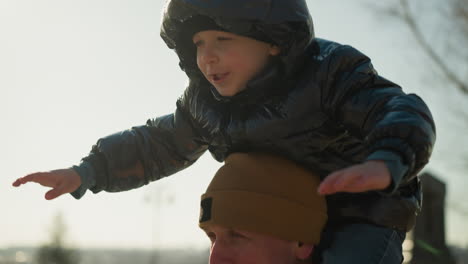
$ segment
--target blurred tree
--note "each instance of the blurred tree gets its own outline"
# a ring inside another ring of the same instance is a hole
[[[468,29],[468,0],[458,0],[436,1],[419,1],[400,0],[388,2],[375,7],[388,14],[404,22],[408,27],[420,48],[438,67],[446,79],[464,94],[468,96],[468,66],[466,62],[468,61]],[[438,17],[437,26],[426,23],[425,18],[430,17],[433,19],[436,15]]]
[[[80,263],[80,257],[79,252],[73,249],[67,248],[65,244],[66,231],[66,227],[62,216],[59,212],[56,216],[54,220],[51,232],[51,241],[46,244],[41,246],[38,250],[36,256],[36,262],[39,264],[76,264]]]

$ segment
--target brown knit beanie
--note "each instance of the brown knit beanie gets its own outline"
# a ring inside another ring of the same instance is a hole
[[[327,211],[325,198],[317,194],[317,189],[320,181],[319,177],[308,170],[290,161],[280,157],[261,153],[234,153],[227,158],[224,165],[218,170],[201,199],[201,208],[199,226],[204,228],[214,224],[228,228],[232,228],[269,235],[286,240],[315,244],[319,244],[321,232],[327,220]]]

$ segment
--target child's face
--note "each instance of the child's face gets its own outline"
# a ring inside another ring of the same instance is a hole
[[[207,31],[200,31],[193,36],[193,41],[197,48],[197,63],[198,67],[205,77],[217,90],[223,96],[232,96],[245,89],[247,82],[263,69],[267,63],[270,56],[277,55],[280,51],[278,47],[265,42],[258,41],[254,39],[222,31],[209,30]]]

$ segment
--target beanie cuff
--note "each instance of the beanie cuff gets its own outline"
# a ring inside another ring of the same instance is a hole
[[[202,208],[199,225],[202,229],[214,224],[229,228],[234,228],[269,235],[286,240],[315,244],[319,244],[321,232],[327,220],[327,215],[325,211],[312,210],[311,208],[324,208],[323,205],[300,204],[286,199],[265,194],[245,191],[236,191],[214,191],[208,192],[202,195]]]

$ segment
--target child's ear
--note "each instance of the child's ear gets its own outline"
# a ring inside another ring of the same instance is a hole
[[[270,47],[270,55],[274,56],[278,55],[281,51],[279,47],[275,45],[271,44]]]

